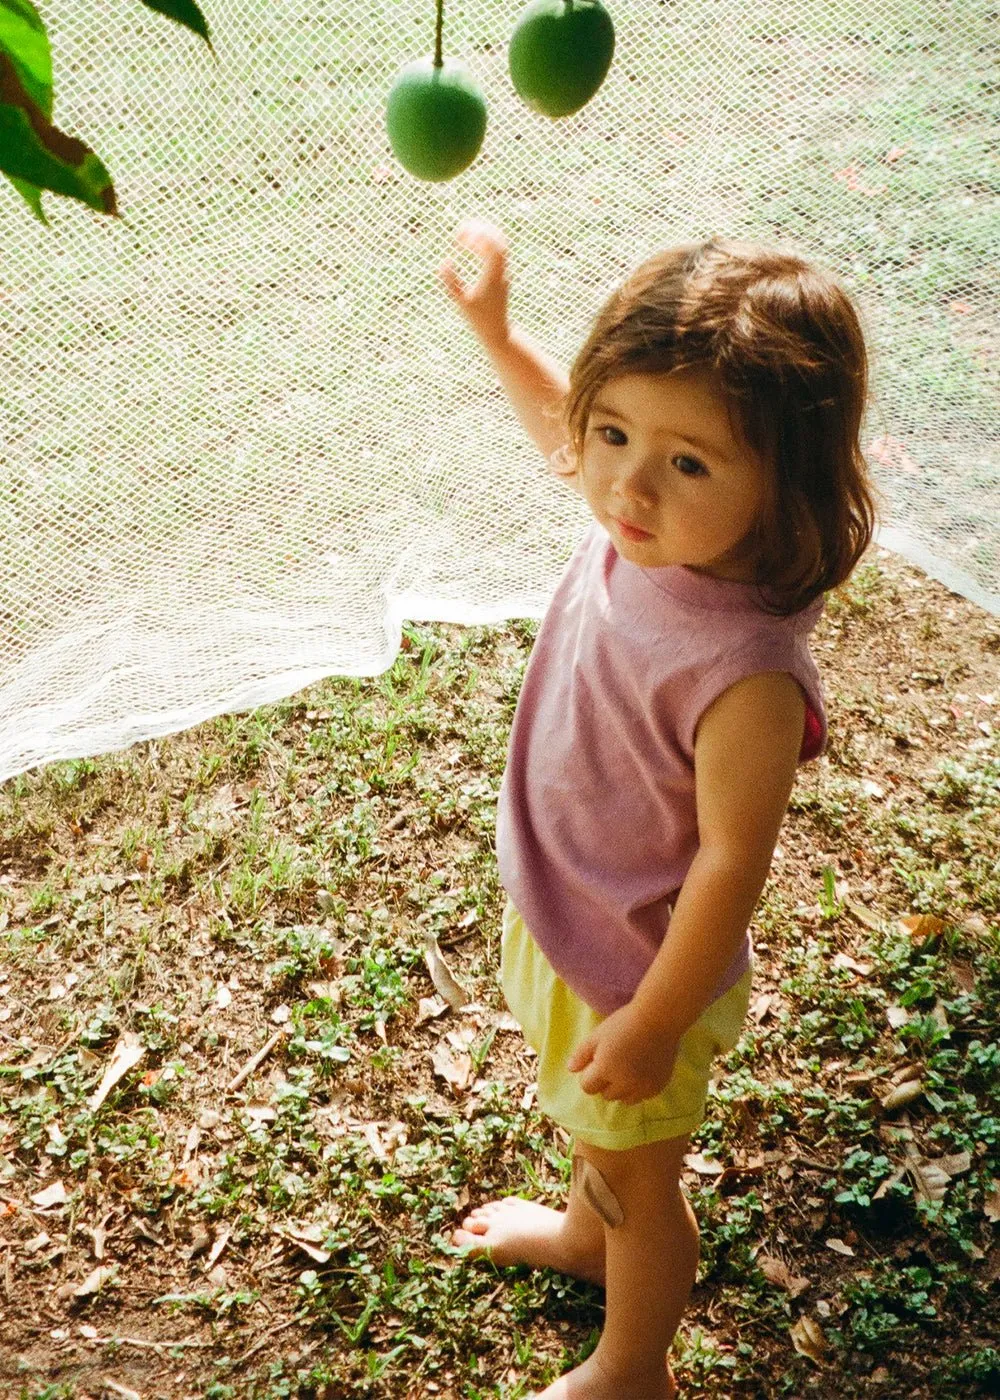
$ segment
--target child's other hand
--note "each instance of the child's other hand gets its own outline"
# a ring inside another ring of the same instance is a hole
[[[449,294],[479,339],[486,345],[506,340],[509,331],[508,310],[507,239],[500,229],[484,220],[474,218],[463,221],[455,232],[456,243],[477,255],[483,264],[482,276],[468,288],[461,280],[453,264],[446,259],[440,266],[439,274]]]
[[[570,1072],[581,1073],[580,1086],[586,1093],[599,1095],[605,1099],[632,1105],[658,1094],[670,1080],[678,1046],[677,1039],[664,1037],[636,1017],[629,1005],[610,1014],[576,1049],[566,1065]]]

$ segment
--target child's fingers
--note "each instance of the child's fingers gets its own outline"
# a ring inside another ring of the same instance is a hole
[[[595,1048],[593,1037],[587,1037],[579,1044],[571,1054],[567,1062],[567,1069],[572,1073],[576,1073],[584,1069],[593,1059]]]
[[[508,245],[505,234],[495,225],[480,218],[471,218],[463,221],[456,230],[455,239],[461,245],[476,251],[490,249],[505,254]]]
[[[605,1091],[609,1089],[610,1083],[607,1077],[591,1066],[587,1071],[582,1074],[579,1081],[580,1087],[585,1093],[592,1095],[606,1095]]]
[[[444,263],[439,269],[439,275],[448,295],[462,312],[468,314],[475,304],[479,286],[467,287],[462,281],[455,268],[449,263]]]
[[[467,221],[456,230],[455,241],[462,247],[473,253],[481,259],[484,265],[484,283],[500,279],[505,272],[507,249],[507,241],[501,231],[494,226],[481,221]]]
[[[449,293],[457,300],[463,299],[465,289],[453,264],[447,260],[442,262],[438,270],[439,276]]]

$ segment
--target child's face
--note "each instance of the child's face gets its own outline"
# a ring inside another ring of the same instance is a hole
[[[686,370],[672,374],[629,374],[606,382],[598,392],[588,420],[581,470],[584,492],[595,518],[608,530],[618,554],[630,561],[648,567],[683,565],[723,578],[749,578],[749,572],[738,548],[761,511],[767,483],[767,471],[734,436],[723,398],[708,370]]]

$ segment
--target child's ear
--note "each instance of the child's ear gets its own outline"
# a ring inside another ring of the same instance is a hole
[[[575,451],[570,444],[565,443],[547,458],[549,470],[582,495],[582,487],[579,480],[579,459]]]

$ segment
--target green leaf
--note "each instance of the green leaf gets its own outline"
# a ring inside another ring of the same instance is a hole
[[[30,0],[0,0],[0,49],[6,52],[16,69],[24,90],[44,117],[51,118],[53,98],[51,52],[44,23]],[[8,176],[11,183],[39,221],[48,224],[41,202],[41,190],[33,182]]]
[[[0,170],[9,177],[80,200],[98,211],[113,214],[117,212],[114,188],[107,170],[94,152],[83,142],[60,131],[32,99],[21,81],[19,70],[6,50],[0,47]],[[10,0],[2,0],[5,8]]]
[[[37,219],[47,227],[49,223],[42,206],[41,199],[42,191],[35,185],[30,182],[13,177],[7,177],[15,189],[23,198]]]
[[[212,47],[207,24],[200,10],[193,0],[141,0],[149,9],[167,16],[188,27],[205,40]]]
[[[5,51],[16,69],[21,84],[37,108],[48,118],[52,112],[52,65],[48,38],[42,19],[29,0],[0,0],[0,50]]]

